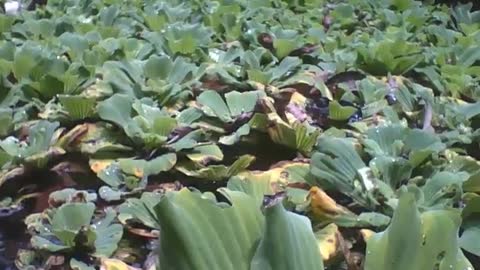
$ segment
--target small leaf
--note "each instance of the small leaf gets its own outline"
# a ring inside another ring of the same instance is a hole
[[[343,106],[339,104],[336,100],[334,100],[329,103],[329,118],[333,120],[341,121],[349,119],[351,116],[357,112],[357,108],[350,106]]]

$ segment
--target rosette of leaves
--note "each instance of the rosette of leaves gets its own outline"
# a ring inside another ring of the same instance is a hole
[[[80,120],[88,118],[93,116],[95,112],[96,98],[77,95],[59,95],[58,97],[60,103],[67,113],[69,117],[73,120]]]
[[[283,113],[286,119],[284,119],[279,115],[280,111],[275,108],[273,101],[267,99],[263,99],[263,103],[266,108],[264,113],[255,113],[249,123],[252,129],[267,133],[272,141],[276,143],[298,151],[304,155],[308,155],[315,144],[318,136],[320,135],[320,129],[311,125],[307,121],[307,115],[304,108],[306,99],[302,95],[294,93],[292,96],[289,103],[285,108]]]
[[[29,98],[37,98],[44,101],[47,101],[57,94],[62,94],[65,86],[63,78],[68,69],[69,64],[67,60],[61,57],[57,57],[56,52],[50,50],[38,43],[33,41],[27,41],[18,49],[14,51],[12,66],[12,71],[15,77],[19,82],[18,87],[23,90],[24,95]]]
[[[203,76],[204,70],[203,66],[200,67],[191,62],[187,58],[179,57],[173,59],[165,55],[159,56],[152,54],[145,63],[144,68],[145,75],[147,78],[146,85],[144,90],[147,92],[153,93],[161,106],[170,105],[186,100],[191,94],[191,88],[198,83],[199,79]]]
[[[26,140],[21,141],[16,137],[10,136],[0,141],[0,147],[2,150],[1,154],[3,165],[9,164],[14,165],[22,163],[29,164],[33,166],[41,168],[45,166],[50,158],[66,153],[62,148],[54,146],[59,136],[59,122],[50,122],[41,120],[28,127],[28,134]]]
[[[281,85],[283,81],[294,75],[302,63],[302,61],[297,57],[284,57],[280,62],[271,61],[266,66],[262,64],[264,59],[269,52],[263,48],[256,48],[258,49],[246,51],[242,58],[242,63],[247,74],[248,80],[254,85],[266,86],[271,85],[276,86]]]
[[[149,177],[169,170],[173,168],[177,161],[177,154],[169,153],[148,160],[131,158],[120,158],[112,160],[90,160],[90,165],[93,170],[101,180],[116,190],[125,190],[123,191],[143,189],[147,186]]]
[[[383,117],[389,117],[385,111],[386,110],[395,110],[398,114],[410,117],[414,116],[417,109],[418,101],[415,84],[407,78],[402,76],[391,76],[389,75],[380,79],[372,76],[368,76],[357,82],[358,90],[359,102],[364,105],[362,108],[362,114],[364,118],[372,117],[374,115],[378,118]]]
[[[65,188],[67,189],[58,190],[53,192],[49,194],[48,202],[50,206],[56,207],[66,203],[81,201],[90,202],[96,203],[97,199],[97,195],[96,193],[83,190],[77,190],[73,188]]]
[[[227,134],[219,138],[219,142],[223,144],[230,145],[234,144],[240,140],[242,136],[248,135],[250,131],[250,127],[247,123],[254,111],[259,100],[266,95],[264,92],[258,91],[254,91],[242,92],[232,91],[225,94],[223,99],[221,95],[217,92],[212,90],[208,90],[198,95],[197,102],[205,115],[216,120],[213,124],[220,127]]]
[[[207,65],[205,69],[205,73],[202,79],[203,84],[211,88],[222,90],[233,86],[236,89],[251,89],[250,85],[243,80],[246,75],[245,71],[240,64],[242,57],[245,53],[245,50],[240,46],[241,43],[233,43],[227,48],[213,48],[209,50],[209,58],[212,60]]]
[[[420,166],[423,162],[434,154],[438,154],[447,147],[441,140],[439,136],[433,133],[418,129],[411,129],[400,124],[391,124],[371,128],[366,131],[366,137],[362,142],[365,146],[365,151],[370,154],[373,158],[380,158],[385,157],[400,158],[407,160],[412,169]],[[398,174],[388,176],[390,179],[395,178],[399,181]],[[391,183],[392,187],[396,185],[396,183]]]
[[[214,31],[214,35],[218,37],[223,39],[228,42],[232,42],[240,39],[242,32],[242,26],[243,20],[242,15],[242,7],[239,3],[233,2],[228,3],[224,2],[221,4],[212,2],[209,3],[204,16],[206,25],[211,27]]]
[[[116,216],[116,212],[111,209],[107,209],[101,217],[95,215],[95,204],[90,202],[68,202],[54,209],[46,210],[45,216],[39,216],[27,218],[27,224],[34,229],[34,234],[31,240],[32,247],[37,250],[41,250],[56,254],[62,254],[70,260],[70,265],[73,269],[76,265],[82,265],[84,269],[94,269],[93,265],[88,261],[81,261],[71,256],[77,256],[81,255],[93,260],[111,256],[116,249],[123,233],[123,227],[119,224],[115,222]]]
[[[474,129],[472,129],[472,125],[476,120],[480,114],[479,103],[477,102],[473,103],[467,102],[457,99],[445,97],[439,97],[434,99],[432,106],[432,126],[434,125],[440,136],[448,146],[456,145],[456,143],[471,144],[473,140],[477,135]]]
[[[193,23],[194,24],[188,23],[175,22],[170,24],[166,29],[164,37],[166,41],[165,43],[166,47],[165,48],[168,53],[172,56],[176,54],[185,55],[190,55],[194,54],[197,50],[201,50],[207,48],[211,40],[213,33],[210,28],[205,27],[203,24]]]
[[[295,29],[284,29],[284,27],[276,25],[276,26],[271,27],[270,32],[271,30],[272,36],[271,34],[272,43],[271,45],[275,56],[279,59],[283,59],[289,55],[294,56],[301,56],[304,54],[312,53],[316,47],[310,44],[306,44],[305,36],[301,34]]]
[[[424,58],[422,52],[422,48],[419,44],[401,40],[382,39],[378,41],[374,39],[370,39],[368,43],[364,43],[357,48],[358,56],[357,62],[361,69],[373,75],[385,75],[389,72],[395,75],[399,75],[404,74],[424,61]]]
[[[137,145],[142,145],[147,149],[152,149],[166,145],[169,139],[169,135],[178,125],[177,119],[173,118],[164,110],[159,109],[152,100],[144,98],[140,100],[132,98],[123,94],[115,94],[107,99],[99,103],[97,107],[98,113],[101,119],[112,122],[122,128],[127,136]]]
[[[96,123],[86,123],[78,125],[69,130],[60,137],[56,145],[64,149],[69,152],[79,152],[90,156],[104,156],[113,153],[123,154],[132,152],[132,148],[125,145],[129,143],[129,141],[125,139],[122,133],[117,130],[113,130],[110,128],[108,123],[98,122]]]
[[[84,95],[70,95],[60,94],[56,96],[56,98],[51,100],[45,104],[43,104],[37,101],[35,105],[43,110],[38,115],[43,119],[51,121],[58,121],[62,123],[69,123],[87,119],[91,118],[95,115],[96,99],[93,97],[88,97]]]
[[[138,222],[152,230],[160,230],[160,226],[158,222],[158,218],[155,211],[155,207],[160,201],[163,195],[158,193],[148,192],[143,192],[140,198],[128,198],[124,203],[119,206],[119,219],[123,224],[127,224],[134,222]]]
[[[320,178],[314,182],[327,188],[334,187],[343,193],[350,196],[364,207],[372,209],[377,203],[386,204],[384,209],[387,213],[394,209],[398,199],[394,193],[402,186],[406,185],[419,196],[419,203],[423,209],[453,207],[458,201],[461,196],[463,182],[468,180],[469,174],[462,169],[448,172],[440,170],[444,166],[438,156],[445,150],[445,146],[437,135],[423,130],[408,128],[399,124],[390,124],[369,129],[366,133],[366,138],[359,141],[364,145],[364,149],[353,139],[326,137],[321,137],[318,142],[317,150],[312,157],[311,166],[311,173]],[[426,170],[423,174],[417,175],[414,170]],[[437,168],[433,168],[430,162],[435,162]],[[368,160],[367,164],[364,159]]]
[[[169,25],[170,23],[177,22],[186,22],[192,14],[197,14],[198,10],[194,9],[195,3],[189,3],[188,5],[182,4],[179,5],[177,2],[162,2],[158,3],[153,2],[149,3],[144,3],[143,7],[145,23],[151,30],[159,32]]]
[[[311,172],[314,176],[318,177],[313,184],[317,184],[327,189],[334,188],[352,198],[358,203],[367,208],[374,209],[378,203],[375,199],[370,191],[374,188],[374,184],[372,180],[370,168],[364,162],[356,150],[351,140],[325,136],[321,136],[318,141],[318,151],[314,151],[311,161]]]
[[[119,61],[105,61],[98,72],[102,75],[102,80],[100,81],[105,89],[103,89],[104,93],[101,93],[104,97],[112,95],[112,93],[116,93],[132,97],[140,98],[144,96],[142,89],[143,82],[145,81],[145,75],[143,71],[144,63],[145,62],[138,59],[134,59],[129,61],[125,60]]]
[[[298,122],[296,122],[289,124],[284,121],[277,115],[273,114],[269,114],[267,118],[272,125],[267,131],[270,137],[274,142],[288,147],[297,150],[303,154],[308,155],[310,152],[316,140],[320,134],[320,129]]]
[[[27,104],[22,107],[18,102],[20,99],[21,93],[11,86],[7,79],[0,75],[0,90],[3,94],[0,94],[0,136],[4,137],[10,134],[10,132],[16,127],[14,126],[24,121],[28,117],[25,112],[29,110],[32,106],[31,104]]]

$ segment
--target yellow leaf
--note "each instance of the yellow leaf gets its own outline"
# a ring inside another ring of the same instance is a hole
[[[286,171],[289,167],[298,166],[302,166],[309,167],[308,163],[301,162],[285,161],[281,161],[271,167],[266,171],[246,171],[237,175],[245,178],[257,179],[261,179],[268,178],[273,187],[279,184],[286,185],[290,183],[289,178],[288,172]]]
[[[339,241],[337,236],[338,228],[336,224],[332,223],[321,230],[315,234],[316,238],[317,238],[317,242],[322,258],[325,262],[335,257],[339,252],[339,246],[340,248]]]
[[[119,260],[115,259],[103,259],[102,261],[100,270],[140,270],[139,268],[135,268],[130,266]]]
[[[294,92],[291,97],[290,99],[290,103],[294,103],[298,105],[304,105],[306,103],[307,99],[306,97],[301,94],[297,92]]]

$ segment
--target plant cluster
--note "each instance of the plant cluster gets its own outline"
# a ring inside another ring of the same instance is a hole
[[[17,242],[15,259],[0,254],[0,268],[26,269],[265,270],[319,269],[412,270],[438,269],[472,270],[479,266],[480,234],[480,11],[472,11],[472,3],[449,6],[411,0],[166,0],[49,0],[46,5],[12,14],[8,9],[0,15],[0,241],[0,252],[12,241]],[[20,236],[9,233],[21,224],[26,228]]]

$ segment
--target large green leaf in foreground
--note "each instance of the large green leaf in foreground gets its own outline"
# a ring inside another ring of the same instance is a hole
[[[311,224],[309,219],[303,216],[289,212],[280,204],[266,209],[266,220],[265,233],[260,243],[251,265],[251,270],[272,270],[309,269],[323,269],[323,264],[316,242],[315,237],[311,229]]]
[[[184,189],[177,193],[170,193],[155,207],[161,228],[160,245],[160,270],[175,269],[182,270],[193,269],[200,270],[204,269],[215,270],[236,270],[249,269],[250,261],[255,251],[254,247],[261,234],[264,221],[260,209],[252,198],[245,193],[228,191],[223,192],[232,203],[232,207],[221,207],[216,202],[206,198],[197,193],[193,193],[186,189]]]
[[[458,232],[461,221],[460,213],[454,210],[434,210],[425,212],[421,214],[418,212],[415,200],[414,195],[410,193],[404,193],[400,198],[398,206],[395,212],[391,223],[385,231],[374,235],[367,241],[367,252],[365,266],[365,270],[406,270],[404,269],[415,270],[435,269],[442,270],[473,270],[473,268],[463,254],[459,247],[458,238]]]
[[[286,211],[281,204],[266,209],[266,217],[263,216],[257,200],[245,193],[222,188],[218,190],[230,201],[231,205],[217,202],[205,193],[201,194],[184,189],[178,192],[169,193],[155,208],[159,219],[161,230],[159,253],[160,269],[197,270],[225,270],[272,269],[281,270],[285,269],[306,270],[323,269],[323,263],[308,219]]]

